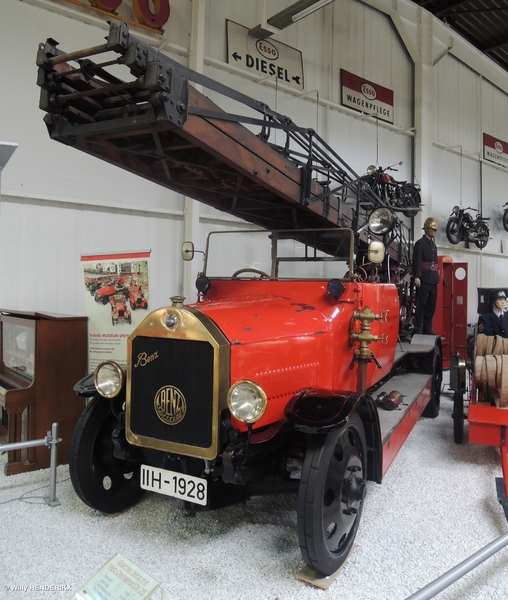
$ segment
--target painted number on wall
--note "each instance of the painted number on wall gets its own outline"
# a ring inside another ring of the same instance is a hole
[[[170,7],[169,0],[132,0],[132,10],[138,22],[144,25],[156,28],[160,28],[168,21],[170,14]],[[106,11],[112,12],[119,8],[123,0],[88,0],[91,5]]]

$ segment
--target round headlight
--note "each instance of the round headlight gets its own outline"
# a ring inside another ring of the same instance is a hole
[[[253,423],[259,420],[265,412],[267,404],[267,399],[265,393],[260,386],[251,381],[239,381],[232,386],[228,393],[228,405],[231,412],[234,417],[243,422],[249,423]]]
[[[458,206],[454,206],[452,210],[453,213],[455,214],[459,213],[460,209],[460,207]]]
[[[395,219],[394,218],[394,213],[389,209],[385,207],[379,207],[373,211],[369,217],[368,224],[369,230],[374,234],[380,235],[384,234],[388,232],[393,228]]]
[[[367,175],[372,176],[376,173],[377,170],[375,166],[373,165],[369,165],[367,168]]]
[[[102,362],[96,369],[94,376],[94,383],[99,394],[106,398],[113,398],[117,396],[123,388],[124,378],[124,373],[120,366],[112,362]]]

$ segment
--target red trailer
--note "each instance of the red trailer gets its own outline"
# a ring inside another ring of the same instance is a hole
[[[483,334],[474,335],[474,347],[470,346],[464,353],[458,352],[452,356],[450,374],[450,386],[454,393],[453,419],[454,423],[454,438],[456,443],[463,443],[464,420],[468,418],[469,442],[497,447],[500,451],[503,477],[495,479],[498,497],[508,519],[508,441],[507,437],[508,417],[508,340],[497,336],[487,336]],[[484,312],[486,304],[485,300],[488,296],[489,289],[479,289],[478,294],[478,312]],[[468,398],[467,417],[465,414],[465,398]]]

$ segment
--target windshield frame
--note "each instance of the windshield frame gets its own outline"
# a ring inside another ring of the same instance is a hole
[[[268,274],[270,280],[300,280],[300,277],[279,277],[280,264],[287,262],[305,262],[309,263],[328,262],[347,262],[348,272],[342,277],[333,278],[348,281],[353,279],[354,267],[354,231],[350,228],[317,228],[296,230],[292,229],[274,230],[258,229],[210,231],[208,235],[205,248],[203,270],[203,275],[216,279],[231,279],[233,276],[218,276],[208,273],[210,256],[212,251],[212,240],[218,235],[222,236],[236,234],[264,234],[271,237],[271,268]],[[341,242],[341,246],[346,246],[347,257],[343,254],[335,257],[319,247],[319,242],[316,246],[309,243],[309,237],[316,233],[326,234],[328,232],[344,238]],[[278,256],[279,241],[291,240],[302,243],[305,248],[305,257],[298,257]],[[304,277],[305,280],[314,280],[327,281],[331,277]],[[318,256],[317,253],[326,254]],[[246,264],[245,269],[250,268]]]

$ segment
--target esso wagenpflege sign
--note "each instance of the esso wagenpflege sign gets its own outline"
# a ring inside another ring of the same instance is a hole
[[[365,113],[374,115],[380,119],[392,123],[394,122],[394,95],[393,91],[341,69],[341,87],[342,105]]]

